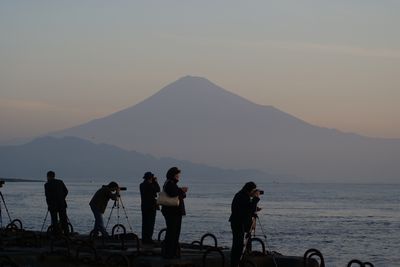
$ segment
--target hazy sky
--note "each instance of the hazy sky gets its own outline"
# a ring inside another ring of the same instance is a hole
[[[187,1],[98,1],[7,1],[1,0],[0,8],[0,141],[39,134],[76,125],[111,113],[135,104],[153,94],[167,84],[185,75],[202,76],[231,91],[260,104],[271,105],[313,124],[371,136],[400,138],[400,1],[370,0],[294,1]]]

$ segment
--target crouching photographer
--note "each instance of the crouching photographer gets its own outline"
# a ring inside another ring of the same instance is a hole
[[[119,196],[120,190],[126,190],[126,188],[120,188],[116,182],[111,182],[107,185],[103,185],[94,195],[91,200],[89,204],[95,218],[94,230],[96,235],[100,232],[104,236],[108,236],[107,232],[104,225],[103,215],[107,206],[109,199],[116,200]]]
[[[252,219],[258,209],[257,204],[260,200],[259,196],[265,192],[258,189],[254,182],[247,182],[239,192],[235,194],[231,206],[231,215],[229,219],[231,226],[233,238],[232,242],[231,257],[231,267],[235,267],[239,266],[240,259],[244,248],[244,242],[245,232],[248,232],[250,230],[252,223]]]

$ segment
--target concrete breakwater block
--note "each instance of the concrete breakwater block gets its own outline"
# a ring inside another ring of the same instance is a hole
[[[200,242],[193,242],[189,244],[181,244],[180,258],[172,259],[164,259],[161,255],[161,241],[156,242],[152,245],[142,245],[138,237],[134,234],[107,238],[96,238],[86,235],[80,235],[76,233],[68,237],[52,237],[45,233],[20,230],[1,233],[0,266],[21,267],[63,267],[110,266],[133,267],[230,267],[230,248],[218,247],[216,240],[213,246],[203,244],[204,237]],[[304,261],[306,257],[286,256],[275,253],[271,253],[264,250],[260,252],[252,251],[244,257],[244,267],[304,267]],[[320,267],[319,263],[314,259],[307,257],[307,267]],[[309,256],[317,255],[317,250],[310,250]]]

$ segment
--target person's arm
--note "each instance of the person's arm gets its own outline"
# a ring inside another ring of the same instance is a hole
[[[252,216],[256,213],[257,209],[257,205],[260,199],[259,197],[255,196],[251,199],[249,207],[249,209],[251,212]]]
[[[144,202],[151,202],[153,198],[157,197],[156,196],[156,192],[154,192],[154,188],[153,184],[148,182],[149,181],[145,181],[141,184],[140,188],[141,192],[141,198],[142,198]]]
[[[252,217],[256,216],[257,209],[257,205],[260,199],[260,191],[255,189],[251,193],[251,199],[249,207],[250,212],[251,210],[251,215]]]
[[[68,194],[68,190],[63,181],[62,182],[61,180],[63,189],[64,199]]]
[[[45,192],[46,202],[49,207],[50,198],[49,200],[50,197],[50,194],[47,182],[44,186]]]
[[[112,193],[109,189],[108,193],[109,191],[109,198],[115,201],[116,200],[118,199],[120,190],[118,189],[120,188],[118,188],[115,193]]]
[[[116,193],[111,193],[110,191],[109,197],[110,199],[115,201],[115,199],[116,201],[118,197]]]
[[[186,198],[186,193],[182,188],[178,188],[178,195],[180,199],[182,199]]]
[[[250,204],[250,198],[246,195],[242,194],[238,197],[236,210],[240,216],[238,217],[242,218],[243,222],[247,221],[248,216],[249,218]]]
[[[176,197],[180,195],[179,189],[177,185],[173,182],[172,181],[168,181],[165,186],[165,188],[164,188],[166,193],[167,193],[169,197]]]
[[[250,199],[249,197],[247,200],[247,204],[245,209],[244,224],[245,229],[250,230],[252,223],[252,218],[256,216],[257,204],[258,203],[260,199],[256,196],[254,196],[254,197]]]
[[[157,181],[155,180],[154,179],[153,184],[152,182],[154,192],[156,193],[160,192],[160,187]]]
[[[241,193],[236,196],[232,208],[233,208],[236,215],[236,218],[239,219],[245,231],[249,231],[252,223],[252,218],[254,213],[256,209],[257,203],[258,201],[256,200],[253,202],[250,197],[246,194],[245,193]]]

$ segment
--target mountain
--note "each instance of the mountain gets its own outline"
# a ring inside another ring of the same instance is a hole
[[[229,170],[197,164],[186,161],[181,161],[170,158],[158,158],[133,151],[128,151],[111,145],[103,144],[95,144],[88,141],[74,137],[55,138],[53,137],[45,137],[36,139],[29,143],[23,145],[13,146],[0,146],[0,177],[10,177],[44,179],[48,170],[55,170],[58,176],[68,179],[76,179],[89,181],[96,180],[107,181],[111,179],[121,180],[136,179],[143,177],[144,172],[151,171],[163,180],[168,169],[173,166],[177,166],[182,169],[182,173],[186,180],[201,179],[214,179],[223,177],[231,180],[247,178],[251,178],[255,180],[265,179],[269,179],[266,174],[258,171],[250,170]]]
[[[245,169],[249,168],[291,176],[313,181],[388,182],[399,182],[400,172],[400,139],[386,139],[372,138],[315,126],[270,106],[258,105],[226,90],[201,77],[186,76],[168,85],[152,96],[138,104],[108,116],[68,129],[52,134],[56,136],[74,136],[90,140],[97,143],[105,143],[158,156],[170,156],[178,159],[227,168]]]

